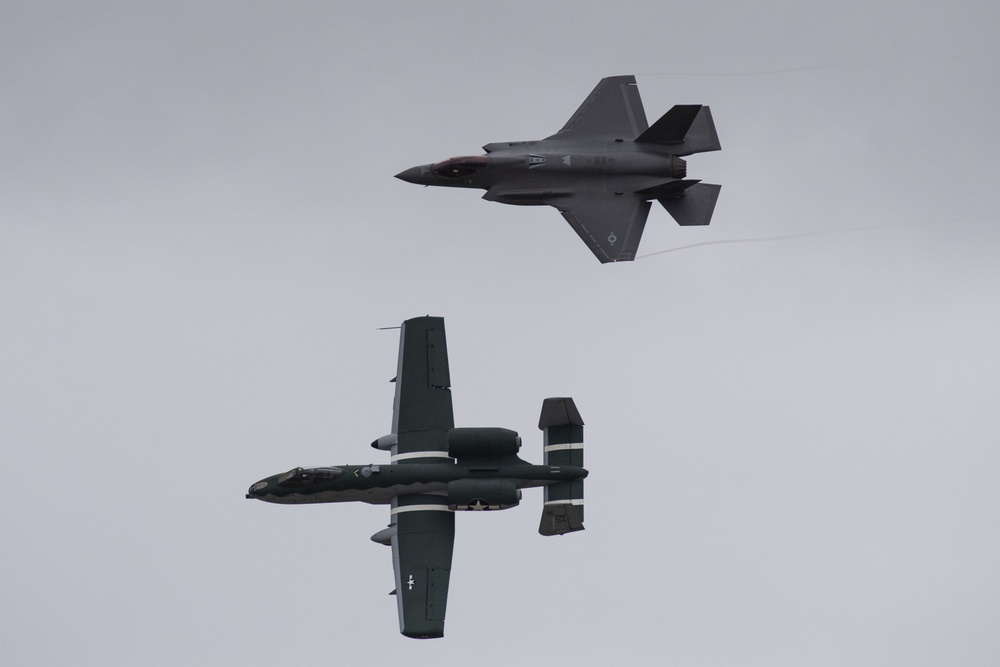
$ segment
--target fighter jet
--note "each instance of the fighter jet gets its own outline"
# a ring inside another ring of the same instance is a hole
[[[493,143],[482,146],[487,155],[455,157],[440,162],[409,168],[395,177],[414,184],[485,189],[485,200],[516,205],[550,205],[557,209],[602,263],[633,260],[646,222],[651,200],[659,201],[681,226],[709,225],[721,187],[687,178],[686,155],[722,149],[708,105],[676,105],[649,127],[633,75],[603,78],[560,131],[542,140]]]
[[[520,504],[522,488],[544,486],[544,502],[539,532],[547,536],[583,530],[583,480],[589,473],[583,466],[583,422],[572,398],[547,398],[543,403],[538,427],[544,432],[544,465],[532,465],[518,457],[521,439],[515,431],[502,428],[454,428],[444,321],[437,316],[405,320],[401,329],[391,433],[375,440],[371,446],[390,453],[389,464],[343,465],[293,469],[258,481],[249,488],[246,498],[281,504],[327,503],[356,501],[389,506],[390,524],[370,537],[376,543],[391,546],[400,633],[410,638],[442,638],[454,541],[456,511],[503,510]],[[499,556],[492,568],[502,567]]]

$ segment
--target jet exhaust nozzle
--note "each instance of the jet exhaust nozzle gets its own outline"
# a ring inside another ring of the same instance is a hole
[[[671,155],[670,175],[672,178],[683,179],[687,177],[687,164],[684,159],[675,155]]]

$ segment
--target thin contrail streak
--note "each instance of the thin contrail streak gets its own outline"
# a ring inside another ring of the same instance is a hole
[[[709,241],[671,248],[664,250],[637,256],[636,260],[692,248],[703,246],[723,244],[749,243],[775,241],[806,237],[877,229],[926,225],[941,224],[948,221],[940,220],[935,221],[916,223],[903,223],[880,225],[875,225],[838,229],[830,229],[766,237]]]
[[[635,76],[694,76],[717,77],[745,77],[770,75],[799,72],[825,70],[848,69],[862,65],[816,65],[814,66],[805,66],[763,70],[756,70],[729,72],[687,71],[678,71],[658,72],[636,73]]]

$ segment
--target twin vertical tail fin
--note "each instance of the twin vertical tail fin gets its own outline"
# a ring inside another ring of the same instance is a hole
[[[568,398],[547,398],[543,403],[539,425],[544,434],[544,464],[553,468],[568,466],[583,467],[583,421],[573,399]],[[584,529],[583,482],[581,478],[570,481],[552,483],[544,488],[544,505],[538,533],[546,536],[559,535]]]
[[[721,150],[721,145],[709,107],[700,105],[676,105],[634,140],[640,143],[658,144],[668,148],[674,156],[685,156],[697,153]],[[674,180],[638,191],[648,199],[657,199],[679,225],[687,226],[709,225],[722,186],[701,183],[696,180]]]

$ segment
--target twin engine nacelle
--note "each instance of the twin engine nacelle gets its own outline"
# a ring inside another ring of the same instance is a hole
[[[516,456],[521,446],[521,439],[516,432],[508,429],[495,427],[481,427],[479,428],[453,428],[448,433],[448,452],[450,457],[461,460],[487,459],[498,460],[512,456]]]
[[[522,496],[521,491],[513,480],[495,479],[486,480],[468,479],[449,481],[448,488],[448,495],[449,509],[457,511],[478,511],[507,509],[518,505]]]
[[[454,428],[448,431],[448,454],[453,458],[489,458],[494,459],[517,455],[521,445],[521,439],[516,432],[508,429],[495,427],[478,427],[476,428]],[[371,443],[372,448],[389,451],[398,444],[398,434],[389,434],[380,437]]]

